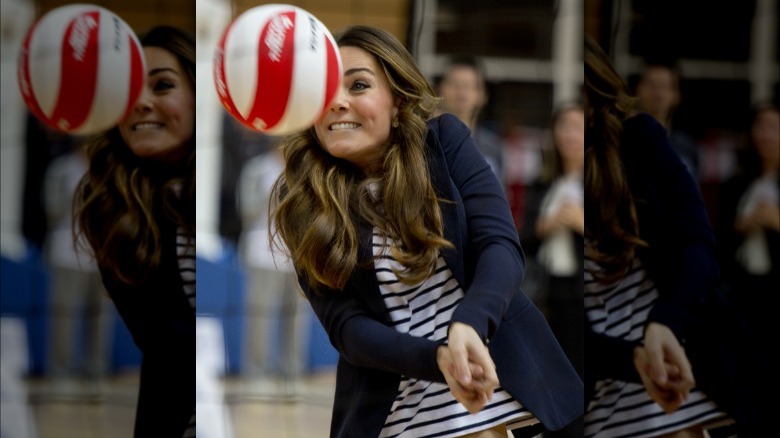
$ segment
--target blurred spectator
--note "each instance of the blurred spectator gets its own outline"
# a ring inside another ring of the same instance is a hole
[[[764,105],[756,110],[750,131],[747,147],[739,153],[740,168],[736,174],[722,185],[719,205],[718,224],[719,251],[724,283],[731,298],[745,313],[752,325],[756,335],[769,342],[769,335],[774,332],[774,316],[770,306],[765,305],[767,298],[775,293],[780,280],[780,214],[778,180],[778,168],[780,164],[780,113],[776,105]]]
[[[239,190],[237,190],[243,166],[255,157],[271,150],[275,146],[276,142],[273,137],[248,128],[225,111],[220,110],[220,122],[222,126],[220,141],[222,146],[220,178],[221,182],[219,197],[219,225],[220,235],[229,242],[238,245],[241,232],[245,226],[242,222],[242,217],[238,203]]]
[[[536,300],[544,310],[551,327],[562,347],[582,378],[584,369],[583,332],[584,305],[582,296],[583,284],[583,251],[584,213],[583,174],[584,152],[584,108],[578,104],[567,104],[558,109],[552,116],[552,145],[544,150],[545,156],[543,174],[533,185],[527,196],[524,224],[521,234],[522,243],[527,255],[535,260],[538,268]],[[545,437],[583,437],[583,426],[580,420],[561,430],[545,433]]]
[[[276,179],[284,169],[284,162],[280,151],[275,147],[251,159],[242,167],[238,188],[238,203],[241,213],[243,228],[239,241],[240,258],[247,270],[247,334],[245,338],[245,374],[255,380],[251,389],[258,395],[276,395],[277,391],[271,378],[281,376],[283,396],[295,396],[297,383],[304,370],[308,333],[307,309],[298,285],[297,277],[291,264],[282,254],[272,253],[268,233],[268,212],[271,189]],[[278,344],[279,350],[279,360],[275,361],[274,347]]]
[[[441,100],[441,112],[448,112],[454,114],[470,128],[475,142],[497,176],[503,181],[504,144],[502,138],[480,121],[481,112],[488,100],[484,71],[477,58],[471,57],[454,57],[439,83],[438,90]]]
[[[695,179],[698,180],[699,172],[699,149],[692,137],[673,126],[674,113],[680,104],[681,99],[680,86],[680,75],[678,69],[670,63],[657,62],[653,61],[646,64],[640,75],[635,94],[638,99],[638,109],[648,113],[657,119],[667,130],[673,147]]]
[[[518,230],[523,230],[525,226],[524,222],[526,203],[529,199],[528,191],[532,189],[533,184],[541,176],[543,165],[543,145],[550,134],[541,129],[518,125],[514,125],[507,130],[505,140],[505,151],[504,172],[506,191],[515,225]]]
[[[72,201],[75,190],[88,165],[86,154],[83,149],[75,148],[71,152],[56,158],[48,167],[45,174],[43,199],[49,228],[45,241],[45,250],[51,274],[50,303],[50,326],[48,371],[52,379],[52,395],[63,396],[79,396],[86,388],[93,395],[99,396],[108,367],[112,314],[111,307],[94,260],[83,248],[87,248],[86,244],[75,245],[73,240],[72,217]],[[80,378],[86,378],[89,386],[81,389],[79,385]]]

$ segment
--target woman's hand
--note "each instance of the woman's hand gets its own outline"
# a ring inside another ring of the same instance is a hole
[[[492,398],[493,391],[499,383],[494,364],[487,348],[483,343],[476,331],[470,326],[463,323],[455,322],[449,327],[448,342],[448,348],[452,363],[452,368],[450,372],[460,386],[467,389],[478,392],[480,397],[487,402]],[[475,366],[481,371],[478,375],[471,371]]]
[[[736,218],[734,229],[739,233],[745,235],[757,229],[764,228],[776,231],[780,231],[780,208],[776,205],[765,202],[759,202],[759,204],[754,208],[750,214]]]
[[[438,346],[437,353],[437,362],[455,399],[463,405],[471,414],[475,414],[482,410],[489,400],[484,392],[478,389],[480,385],[474,383],[468,387],[461,385],[455,375],[455,364],[450,350],[446,345]],[[472,378],[472,382],[481,382],[484,376],[484,371],[482,367],[472,362],[469,362],[469,368]]]
[[[557,215],[561,224],[579,234],[584,236],[584,209],[582,205],[583,204],[568,202],[563,204]]]
[[[775,231],[780,231],[780,208],[776,205],[765,202],[760,202],[754,211],[752,215],[756,224],[764,228]]]
[[[580,235],[584,234],[584,210],[582,204],[570,202],[565,202],[555,213],[550,216],[544,217],[540,217],[537,222],[536,231],[537,235],[541,238],[545,238],[549,235],[558,230],[564,228],[570,229]]]
[[[690,365],[684,350],[671,330],[663,324],[652,322],[645,328],[644,346],[636,347],[634,351],[634,364],[649,395],[667,414],[676,411],[689,394],[695,383]]]

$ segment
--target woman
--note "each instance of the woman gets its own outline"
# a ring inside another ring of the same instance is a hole
[[[583,263],[584,204],[583,193],[584,132],[584,110],[580,104],[568,104],[560,107],[552,116],[552,145],[544,150],[545,156],[543,175],[533,186],[528,197],[525,224],[521,232],[521,240],[528,255],[535,257],[543,272],[542,289],[538,292],[540,304],[555,335],[580,376],[583,376],[584,361],[582,315]],[[546,434],[550,436],[582,437],[582,423],[568,425],[563,431]]]
[[[676,64],[668,61],[654,60],[645,64],[639,76],[636,88],[637,107],[640,111],[645,112],[656,118],[666,129],[673,147],[696,181],[699,176],[700,161],[699,154],[699,147],[690,135],[677,127],[674,123],[675,112],[680,106],[682,95],[680,87],[681,78],[679,68]]]
[[[664,128],[647,113],[628,118],[634,102],[606,54],[593,40],[586,36],[585,51],[586,137],[585,150],[585,227],[586,391],[588,398],[585,426],[585,436],[702,436],[706,423],[734,418],[741,433],[757,433],[766,408],[752,393],[757,378],[746,373],[766,377],[763,364],[756,360],[739,322],[717,291],[719,269],[715,259],[714,238],[698,188],[671,146]]]
[[[581,382],[563,354],[544,319],[519,288],[523,267],[523,256],[503,191],[464,125],[453,114],[427,120],[438,104],[433,92],[404,46],[390,34],[375,28],[354,25],[337,37],[345,74],[336,96],[313,128],[286,139],[283,144],[286,168],[276,185],[274,222],[277,240],[288,248],[305,294],[340,355],[331,431],[333,437],[506,435],[507,422],[521,426],[541,423],[550,430],[562,427],[582,413]]]
[[[478,147],[500,181],[503,181],[503,164],[504,146],[503,139],[493,130],[487,126],[481,118],[483,109],[488,102],[488,93],[484,70],[478,58],[467,56],[453,58],[443,74],[438,86],[438,92],[441,99],[441,108],[434,113],[438,115],[444,112],[451,113],[459,118],[470,130]]]
[[[195,104],[194,85],[195,57],[193,36],[172,27],[161,26],[153,29],[141,39],[148,72],[140,97],[124,120],[88,145],[89,168],[76,193],[77,214],[76,219],[96,258],[105,287],[143,355],[135,427],[135,437],[162,436],[171,437],[194,436],[195,388],[195,283],[194,243],[195,169],[194,125]]]
[[[766,306],[765,300],[775,293],[780,280],[780,196],[778,172],[780,165],[780,111],[776,105],[767,104],[756,108],[751,126],[749,146],[742,151],[740,171],[722,185],[719,205],[718,226],[719,249],[724,273],[724,282],[730,297],[751,323],[755,336],[762,340],[762,345],[772,341],[775,314],[771,306]]]

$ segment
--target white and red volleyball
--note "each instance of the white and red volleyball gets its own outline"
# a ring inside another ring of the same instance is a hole
[[[214,60],[214,82],[221,102],[230,114],[249,128],[272,135],[285,135],[312,127],[334,97],[342,76],[342,63],[338,48],[330,32],[317,18],[301,8],[283,4],[270,4],[249,9],[232,21],[219,41]]]
[[[33,114],[53,129],[77,135],[92,134],[110,128],[124,118],[138,98],[145,80],[146,68],[140,42],[134,32],[122,19],[112,12],[96,5],[74,4],[53,9],[37,20],[27,32],[19,54],[17,69],[18,82],[23,99]]]

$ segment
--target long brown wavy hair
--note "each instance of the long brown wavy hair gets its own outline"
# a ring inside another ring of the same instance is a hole
[[[594,40],[586,34],[584,55],[585,73],[586,121],[584,177],[585,188],[585,235],[591,244],[586,247],[586,254],[604,268],[604,272],[594,273],[605,282],[625,275],[631,267],[637,248],[646,244],[639,236],[638,221],[633,197],[630,191],[620,156],[620,140],[624,119],[633,111],[635,99],[630,96],[626,84],[613,67],[609,58]]]
[[[287,166],[272,190],[272,220],[269,225],[276,248],[286,248],[298,272],[305,275],[312,289],[320,293],[323,289],[342,290],[350,275],[358,266],[358,225],[363,221],[378,228],[389,237],[393,257],[404,265],[406,270],[396,273],[404,283],[416,283],[428,276],[435,266],[440,249],[453,246],[443,236],[443,224],[437,198],[430,180],[425,148],[426,123],[438,104],[434,91],[420,71],[406,48],[392,35],[380,29],[366,26],[351,26],[335,37],[340,47],[348,46],[363,49],[375,57],[388,79],[393,97],[398,107],[398,126],[391,129],[382,169],[376,175],[368,176],[350,162],[330,156],[319,142],[313,128],[284,139],[281,147]]]
[[[74,197],[74,240],[82,233],[90,246],[100,268],[126,284],[137,285],[145,282],[150,271],[160,266],[162,259],[163,238],[159,221],[165,220],[182,229],[187,236],[194,236],[195,180],[195,135],[185,146],[189,152],[182,162],[174,164],[139,158],[129,149],[116,126],[105,133],[89,139],[85,146],[89,161],[89,169],[80,182]],[[141,46],[162,48],[175,55],[194,88],[195,80],[195,43],[194,36],[182,30],[167,26],[159,26],[152,29],[141,38]]]

